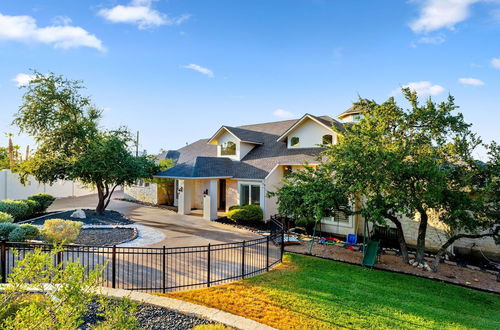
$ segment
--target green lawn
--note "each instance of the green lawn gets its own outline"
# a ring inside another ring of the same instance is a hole
[[[224,286],[176,293],[171,296],[215,307],[261,321],[275,327],[286,328],[327,328],[333,326],[352,328],[368,327],[385,328],[461,328],[500,329],[500,296],[406,275],[367,269],[342,263],[288,253],[285,257],[285,264],[278,269],[268,273]]]

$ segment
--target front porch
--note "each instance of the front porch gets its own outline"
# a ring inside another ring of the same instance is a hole
[[[233,191],[234,183],[228,178],[198,178],[194,179],[180,178],[175,180],[175,196],[174,203],[178,208],[178,214],[200,216],[207,220],[214,220],[220,217],[224,217],[229,207],[238,203],[233,196],[235,196]]]

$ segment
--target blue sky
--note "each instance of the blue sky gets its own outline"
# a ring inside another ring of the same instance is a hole
[[[2,1],[0,7],[0,145],[7,144],[2,132],[18,132],[9,124],[21,101],[22,92],[17,86],[29,80],[30,67],[43,73],[50,71],[84,81],[86,92],[104,112],[103,126],[112,128],[124,125],[141,132],[141,147],[151,153],[164,149],[175,149],[200,138],[209,137],[222,125],[240,125],[298,117],[307,112],[319,115],[338,115],[360,96],[381,102],[392,95],[399,97],[398,86],[409,85],[423,96],[441,100],[451,92],[465,117],[485,141],[500,140],[500,2],[495,0],[346,1],[308,0],[195,1],[183,0],[94,0],[84,1],[27,0],[23,1]],[[17,136],[14,141],[23,147],[32,141],[27,136]]]

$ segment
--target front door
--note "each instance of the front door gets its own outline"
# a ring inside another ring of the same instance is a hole
[[[226,208],[226,180],[224,179],[220,179],[219,182],[219,209],[225,210]]]

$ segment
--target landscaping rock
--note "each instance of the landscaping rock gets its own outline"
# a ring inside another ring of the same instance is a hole
[[[75,211],[70,215],[71,218],[86,219],[86,215],[84,211],[80,209],[79,209]]]
[[[167,329],[185,330],[190,329],[198,325],[207,324],[213,324],[215,323],[195,316],[178,313],[178,312],[164,308],[145,304],[140,304],[135,315],[138,321],[138,325],[140,329],[156,329],[160,330]],[[98,315],[98,303],[94,302],[89,306],[89,310],[83,319],[84,324],[80,329],[89,329],[91,325],[95,324],[103,318]]]

